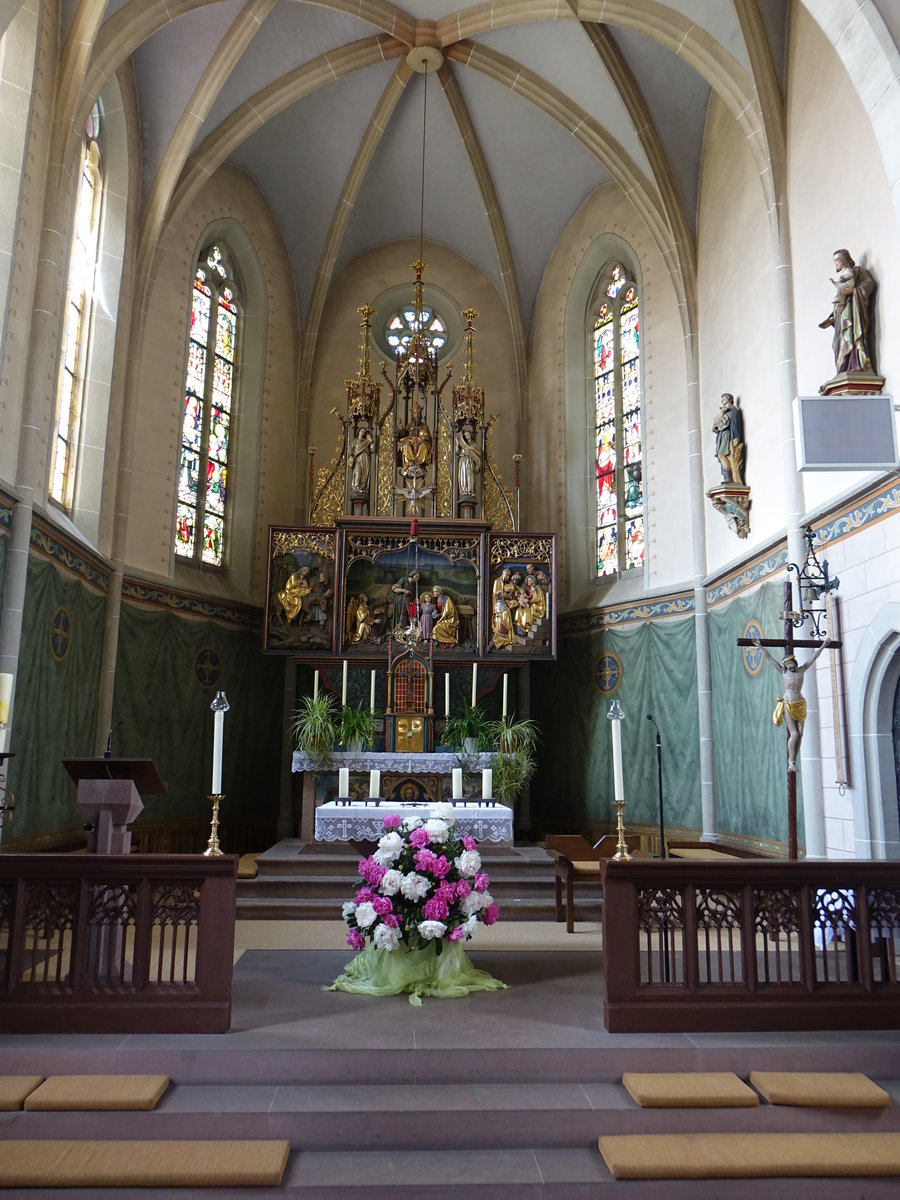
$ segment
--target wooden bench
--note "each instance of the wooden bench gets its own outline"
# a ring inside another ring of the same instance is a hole
[[[576,880],[593,882],[600,894],[598,899],[602,899],[601,861],[611,859],[616,853],[618,842],[616,834],[607,834],[593,847],[582,835],[548,835],[545,844],[547,852],[554,860],[555,884],[555,920],[559,922],[563,921],[562,890],[565,883],[565,916],[567,933],[574,933],[574,885]],[[641,857],[648,857],[639,850],[640,835],[626,835],[625,840],[629,852]]]

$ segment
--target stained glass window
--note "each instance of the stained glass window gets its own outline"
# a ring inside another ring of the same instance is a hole
[[[603,299],[593,321],[593,341],[597,527],[597,551],[596,570],[599,577],[616,574],[644,565],[644,513],[643,490],[640,358],[640,317],[638,288],[622,265],[614,262],[605,273],[600,293]]]
[[[62,338],[49,489],[50,497],[68,510],[72,505],[84,386],[84,369],[96,270],[101,193],[100,150],[99,138],[100,120],[99,109],[96,105],[87,122],[81,157],[81,169],[75,204],[75,210]]]
[[[201,254],[193,282],[176,518],[175,547],[178,557],[222,567],[226,553],[228,457],[240,328],[240,310],[235,283],[231,276],[227,253],[220,245],[212,245]]]
[[[431,306],[424,306],[417,324],[415,308],[411,306],[406,306],[390,316],[385,325],[385,338],[394,353],[408,348],[414,332],[420,331],[427,345],[439,355],[447,340],[447,327],[443,318]]]

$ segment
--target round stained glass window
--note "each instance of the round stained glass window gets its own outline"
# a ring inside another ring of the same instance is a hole
[[[440,358],[448,340],[447,324],[437,311],[429,306],[423,306],[418,318],[414,307],[410,305],[399,309],[389,317],[384,328],[384,338],[393,354],[407,350],[415,333],[420,333],[429,348]]]

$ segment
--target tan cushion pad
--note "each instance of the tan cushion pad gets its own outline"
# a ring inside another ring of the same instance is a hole
[[[4,1142],[0,1162],[0,1188],[126,1187],[279,1187],[290,1150],[289,1141],[170,1141],[13,1140]]]
[[[732,1072],[645,1073],[627,1072],[622,1075],[622,1084],[640,1107],[749,1107],[759,1105],[758,1095]]]
[[[580,861],[573,861],[572,865],[576,873],[593,874],[599,874],[601,869],[601,864],[593,860],[582,860]]]
[[[677,1135],[642,1135],[600,1136],[598,1146],[613,1177],[617,1179],[677,1179],[812,1177],[852,1177],[900,1175],[900,1133],[733,1134],[719,1133],[697,1133]]]
[[[169,1084],[169,1078],[164,1075],[63,1075],[51,1076],[25,1099],[25,1109],[36,1111],[123,1111],[128,1110],[147,1111],[153,1109]]]
[[[706,860],[721,859],[735,860],[738,856],[724,852],[712,849],[692,848],[688,847],[680,848],[676,847],[668,850],[668,856],[671,858],[694,859]]]
[[[237,877],[243,879],[252,878],[256,878],[258,874],[258,869],[256,860],[259,855],[255,854],[245,854],[240,856],[237,873]]]
[[[35,1076],[29,1075],[11,1076],[0,1076],[0,1111],[16,1111],[22,1108],[23,1103],[28,1095],[36,1089],[43,1081],[43,1076]]]
[[[891,1105],[890,1095],[862,1073],[830,1073],[820,1072],[802,1073],[750,1072],[750,1082],[770,1104],[823,1107],[887,1107]]]

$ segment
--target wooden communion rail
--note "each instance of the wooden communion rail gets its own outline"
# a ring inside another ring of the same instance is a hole
[[[900,1028],[900,863],[883,861],[797,862],[759,860],[726,862],[656,861],[604,862],[603,960],[605,1025],[612,1032]]]
[[[234,931],[236,858],[195,855],[28,855],[0,854],[0,1028],[7,1032],[225,1032],[230,1026]]]

